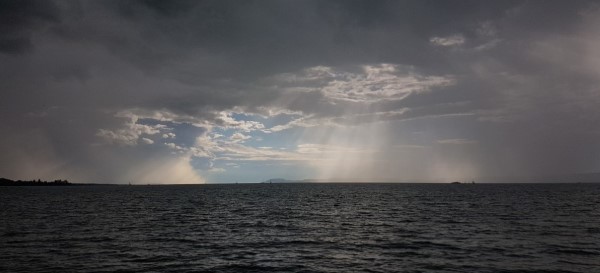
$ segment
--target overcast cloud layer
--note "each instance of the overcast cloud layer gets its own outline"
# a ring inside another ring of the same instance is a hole
[[[78,182],[144,183],[257,182],[274,177],[377,181],[445,181],[478,177],[534,175],[600,171],[600,5],[587,1],[159,1],[1,1],[0,11],[0,176],[18,179],[67,179]]]

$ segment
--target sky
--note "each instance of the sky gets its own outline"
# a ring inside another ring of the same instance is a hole
[[[232,1],[104,1],[0,0],[0,176],[15,179],[62,179],[86,183],[198,183],[259,182],[274,178],[344,181],[429,182],[477,179],[483,177],[548,175],[600,171],[600,5],[592,1]]]

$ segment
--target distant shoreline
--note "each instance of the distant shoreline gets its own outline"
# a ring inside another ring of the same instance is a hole
[[[0,178],[0,186],[67,186],[76,185],[65,180],[43,181],[39,179],[37,180],[13,180],[4,178]]]
[[[66,180],[43,181],[41,180],[13,180],[4,178],[0,178],[0,186],[6,186],[10,187],[21,186],[40,186],[44,187],[51,186],[182,186],[205,185],[249,185],[282,184],[414,184],[461,185],[482,185],[505,184],[599,184],[600,180],[594,180],[554,181],[550,179],[544,182],[538,180],[528,181],[512,181],[502,182],[494,181],[477,183],[456,181],[450,182],[411,182],[403,181],[399,182],[367,181],[328,181],[313,179],[297,180],[275,179],[259,182],[250,182],[238,183],[234,182],[208,183],[176,184],[168,183],[162,184],[158,183],[144,184],[101,183],[72,183]]]

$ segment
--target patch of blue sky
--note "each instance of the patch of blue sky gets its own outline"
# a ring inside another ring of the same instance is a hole
[[[289,149],[294,148],[298,140],[303,134],[304,128],[295,127],[280,131],[277,132],[267,133],[261,130],[256,130],[248,132],[242,132],[243,134],[252,137],[243,143],[243,144],[254,147],[268,147]],[[267,129],[273,126],[285,124],[294,119],[295,117],[291,115],[282,114],[271,117],[262,117],[258,115],[236,113],[231,116],[238,121],[255,121],[263,123]],[[221,135],[225,138],[229,138],[240,130],[233,128],[220,128],[218,127],[213,129],[213,133]]]
[[[304,133],[304,128],[295,127],[289,129],[271,133],[257,132],[255,136],[260,137],[260,141],[254,138],[247,142],[249,145],[269,147],[290,149],[295,148],[298,142]]]
[[[201,172],[209,183],[236,183],[234,182],[245,183],[252,182],[254,183],[266,181],[275,178],[282,178],[292,180],[310,179],[314,174],[314,170],[310,167],[297,164],[288,164],[287,162],[275,161],[218,161],[214,163],[214,169],[224,171],[213,171]]]
[[[178,123],[162,121],[148,118],[143,119],[138,119],[137,124],[154,126],[159,125],[165,125],[167,129],[166,130],[176,135],[174,138],[170,138],[164,139],[163,143],[171,142],[176,144],[180,146],[190,147],[194,145],[196,138],[207,131],[207,129],[195,126],[189,123]],[[164,134],[157,134],[154,140],[162,139]]]
[[[283,113],[272,116],[263,116],[255,114],[239,113],[232,113],[231,117],[239,121],[254,121],[262,123],[266,128],[270,128],[274,126],[280,125],[284,125],[302,116],[299,114],[291,114]]]

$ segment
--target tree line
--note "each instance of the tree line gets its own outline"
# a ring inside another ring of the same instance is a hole
[[[66,180],[62,180],[60,179],[52,181],[42,181],[41,179],[33,180],[16,180],[16,181],[9,179],[4,178],[0,178],[0,186],[58,186],[71,185],[71,183]]]

